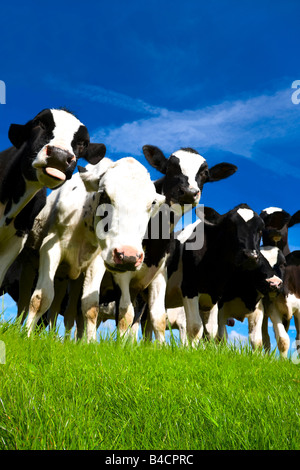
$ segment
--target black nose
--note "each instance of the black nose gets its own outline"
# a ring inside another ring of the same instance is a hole
[[[47,146],[47,165],[52,166],[59,169],[63,171],[65,171],[72,162],[76,162],[76,157],[67,150],[59,148],[60,147],[51,146]]]
[[[180,202],[183,203],[189,204],[193,204],[197,198],[200,192],[199,189],[191,188],[183,188],[182,186],[181,191]]]
[[[252,250],[247,249],[243,250],[243,252],[246,258],[251,260],[256,261],[258,258],[258,252],[256,250]]]

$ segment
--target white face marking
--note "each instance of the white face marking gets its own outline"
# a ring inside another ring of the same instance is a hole
[[[54,137],[47,145],[59,147],[70,151],[71,154],[73,154],[71,143],[73,141],[74,135],[82,124],[75,116],[67,112],[62,110],[53,109],[51,110],[55,124],[53,132]]]
[[[206,160],[203,156],[190,152],[183,150],[179,150],[172,154],[179,159],[181,170],[184,175],[188,177],[188,182],[191,187],[198,189],[198,186],[195,180],[195,177],[198,171],[201,166]]]
[[[237,213],[242,217],[245,222],[247,222],[253,218],[254,216],[254,212],[252,210],[244,208],[241,208],[237,210]]]
[[[276,212],[281,212],[282,210],[281,208],[275,207],[270,207],[265,209],[264,208],[263,212],[266,212],[268,215],[273,213]]]
[[[272,268],[276,264],[278,259],[279,249],[276,247],[261,247],[260,250],[264,257],[266,258]]]

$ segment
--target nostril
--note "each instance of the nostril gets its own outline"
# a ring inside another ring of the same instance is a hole
[[[114,253],[113,251],[114,257],[114,261],[117,263],[122,263],[124,259],[124,252],[117,250],[119,249],[114,249]]]
[[[67,159],[67,163],[70,164],[75,160],[76,160],[76,157],[75,156],[70,154]]]
[[[49,156],[51,156],[52,151],[52,147],[51,146],[47,146],[46,149],[46,154]]]

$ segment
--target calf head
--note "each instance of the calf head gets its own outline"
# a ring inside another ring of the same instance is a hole
[[[277,292],[282,286],[282,281],[276,274],[265,257],[260,253],[260,242],[264,223],[260,216],[246,204],[240,204],[230,211],[223,215],[218,214],[215,210],[207,207],[204,208],[205,224],[213,227],[216,233],[214,237],[215,242],[226,261],[233,267],[236,272],[245,273],[257,272],[255,278],[256,286],[262,293],[273,292]]]
[[[143,146],[143,152],[148,162],[152,166],[165,175],[162,179],[156,182],[157,190],[166,196],[166,203],[170,205],[175,204],[179,204],[183,207],[186,203],[195,207],[199,202],[203,186],[207,182],[212,182],[221,180],[230,176],[237,171],[237,166],[227,163],[221,163],[209,168],[205,158],[192,148],[184,148],[175,152],[167,159],[161,150],[157,147],[150,145]]]
[[[38,181],[41,185],[52,189],[61,185],[65,180],[70,179],[75,169],[78,158],[82,157],[92,164],[96,164],[105,153],[105,146],[102,144],[90,144],[90,138],[86,127],[71,113],[63,109],[44,109],[33,119],[28,122],[24,125],[15,124],[11,124],[9,131],[9,136],[10,140],[15,147],[22,149],[22,172],[25,178],[30,181]]]
[[[144,254],[142,243],[150,217],[156,214],[161,206],[165,201],[165,197],[158,194],[146,168],[133,158],[128,156],[108,165],[102,175],[88,172],[81,173],[82,179],[88,189],[96,191],[99,200],[95,220],[95,229],[102,252],[102,256],[108,269],[113,272],[134,271],[140,269],[144,259]]]
[[[300,210],[293,215],[292,216],[281,208],[274,207],[270,207],[263,210],[260,215],[264,222],[265,226],[263,230],[263,246],[275,246],[279,248],[285,255],[290,252],[288,245],[288,229],[294,225],[300,222]]]
[[[225,214],[221,215],[211,208],[204,207],[205,224],[209,226],[215,227],[215,243],[219,243],[219,248],[230,261],[237,267],[247,269],[255,269],[260,262],[262,257],[259,249],[262,232],[264,224],[261,218],[246,204],[241,204]]]

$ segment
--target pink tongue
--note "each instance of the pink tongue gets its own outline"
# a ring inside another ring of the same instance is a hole
[[[59,170],[55,168],[50,167],[46,167],[45,170],[50,176],[56,177],[56,178],[64,181],[66,179],[66,175],[62,172]]]

